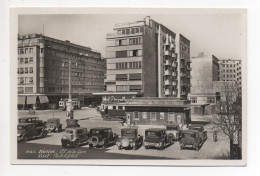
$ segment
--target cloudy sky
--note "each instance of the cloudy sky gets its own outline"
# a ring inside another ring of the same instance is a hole
[[[78,14],[56,15],[19,15],[18,32],[21,35],[33,33],[43,33],[43,23],[44,25],[44,34],[47,36],[63,40],[69,40],[73,43],[90,47],[101,52],[102,57],[106,57],[106,37],[107,33],[113,33],[114,25],[118,23],[130,22],[143,20],[146,16],[150,16],[154,20],[166,26],[177,34],[180,33],[191,41],[191,56],[197,56],[199,52],[204,52],[208,54],[213,54],[220,59],[246,59],[245,38],[246,34],[244,28],[246,25],[242,19],[241,11],[229,13],[229,10],[225,11],[216,11],[213,13],[194,13],[186,10],[182,13],[164,14],[166,13],[138,14],[86,14],[82,15]]]

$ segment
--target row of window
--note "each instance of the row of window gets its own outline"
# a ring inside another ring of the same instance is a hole
[[[236,75],[231,75],[227,74],[226,77],[224,74],[223,77],[224,79],[225,77],[228,78],[236,78]]]
[[[24,74],[33,73],[33,67],[28,67],[30,68],[26,67],[24,68],[17,68],[17,73],[20,74]]]
[[[29,57],[31,58],[18,58],[18,64],[24,64],[33,63],[33,57]]]
[[[115,40],[115,46],[119,46],[132,45],[138,45],[143,43],[142,38],[143,37],[139,37],[135,38],[123,39]]]
[[[148,115],[149,115],[149,119],[152,120],[162,119],[166,119],[166,118],[168,114],[168,121],[173,121],[179,123],[181,123],[182,119],[181,121],[181,116],[179,115],[178,114],[176,118],[176,114],[173,112],[158,112],[160,113],[152,112],[133,112],[133,119],[135,120],[139,120],[141,116],[143,120],[144,119],[148,119]],[[157,114],[159,114],[159,115],[157,119]]]
[[[33,77],[18,77],[18,84],[24,84],[33,83]]]
[[[118,35],[133,34],[137,33],[141,33],[145,30],[144,29],[143,27],[136,27],[134,28],[129,28],[121,29],[117,30]]]
[[[207,97],[207,103],[215,103],[215,97]],[[190,99],[191,103],[198,103],[197,98],[198,97],[191,97]]]
[[[116,63],[116,69],[138,69],[142,67],[142,62],[140,61],[136,62],[128,62]]]
[[[22,48],[18,49],[18,54],[23,54],[34,53],[34,48]]]
[[[131,86],[125,85],[117,85],[116,87],[116,91],[122,92],[127,91],[131,91],[136,92],[141,91],[142,87],[141,85],[129,85]]]
[[[85,89],[78,87],[80,88],[72,88],[72,92],[75,93],[84,93],[82,92],[86,93],[90,93],[100,91],[104,90],[103,89],[93,88],[85,88]],[[68,89],[66,86],[65,88],[61,87],[48,87],[47,91],[50,92],[55,92],[64,93],[68,93]]]
[[[232,68],[233,66],[233,68],[240,65],[239,64],[239,63],[235,64],[223,64],[223,67]]]
[[[124,50],[122,51],[116,51],[116,58],[131,57],[143,56],[142,55],[142,50]]]
[[[23,92],[28,93],[33,93],[33,87],[25,87],[25,90],[24,87],[18,87],[18,93],[25,93]]]

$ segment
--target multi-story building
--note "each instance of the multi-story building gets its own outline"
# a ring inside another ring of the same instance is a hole
[[[53,103],[57,103],[62,98],[68,97],[69,81],[69,63],[71,66],[71,88],[72,97],[76,97],[84,101],[84,97],[90,93],[96,92],[100,92],[104,90],[104,84],[105,62],[101,57],[100,53],[95,51],[90,48],[71,43],[68,41],[64,41],[52,38],[39,34],[30,34],[32,35],[18,36],[18,66],[17,70],[18,76],[18,104],[26,104]]]
[[[241,87],[241,60],[234,60],[228,59],[224,59],[219,61],[220,71],[219,69],[220,77],[220,81],[224,81],[224,82],[228,81],[229,82],[233,82],[238,83]]]
[[[109,34],[107,36],[107,71],[106,75],[107,77],[105,81],[108,92],[142,92],[144,97],[186,97],[189,90],[189,41],[184,36],[180,35],[177,43],[180,47],[176,48],[176,34],[165,26],[147,17],[142,21],[140,21],[129,23],[116,24],[114,29],[115,33]],[[182,66],[180,63],[182,59]]]
[[[192,104],[215,104],[217,99],[219,95],[218,94],[214,88],[214,82],[219,81],[219,62],[218,64],[219,59],[213,55],[204,55],[204,53],[199,53],[199,56],[191,58],[191,91],[189,95],[189,99],[190,99]]]

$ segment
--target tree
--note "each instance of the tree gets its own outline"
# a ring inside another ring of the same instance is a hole
[[[219,91],[221,96],[215,107],[211,109],[212,114],[210,118],[210,121],[214,130],[220,130],[229,138],[230,142],[230,159],[239,158],[241,157],[241,151],[239,147],[236,143],[238,134],[241,133],[242,127],[242,95],[240,86],[236,83],[232,82],[220,82]],[[236,153],[239,152],[238,154]]]

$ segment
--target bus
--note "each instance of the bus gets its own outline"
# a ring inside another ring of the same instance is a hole
[[[79,100],[77,99],[72,99],[73,110],[81,109],[81,105]],[[66,109],[66,102],[69,100],[67,99],[61,99],[59,102],[59,109],[62,109],[64,112]]]

